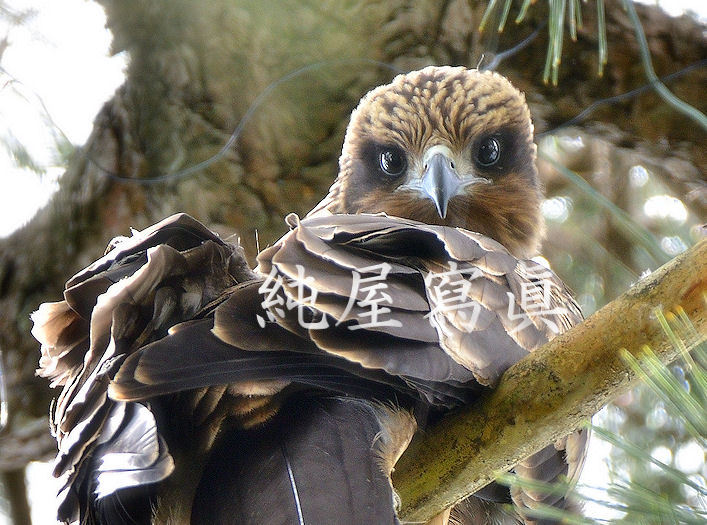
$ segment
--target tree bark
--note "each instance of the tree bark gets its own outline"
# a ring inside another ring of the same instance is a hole
[[[684,311],[693,323],[698,337],[680,330],[688,349],[707,340],[707,310],[704,303],[707,290],[707,239],[703,241],[641,281],[581,324],[556,338],[510,368],[494,391],[460,413],[445,418],[414,441],[396,464],[392,480],[403,502],[399,514],[403,521],[424,522],[487,484],[520,461],[577,428],[613,398],[622,393],[636,381],[635,372],[620,356],[623,348],[638,358],[646,344],[666,363],[671,362],[679,352],[656,319],[656,309],[663,310],[669,318],[672,312]]]
[[[274,1],[102,0],[114,38],[114,52],[126,51],[130,57],[126,81],[96,117],[93,133],[85,146],[77,150],[53,199],[29,224],[0,242],[0,341],[8,376],[10,420],[6,434],[0,437],[0,450],[38,420],[44,420],[51,395],[46,383],[34,377],[39,345],[29,336],[31,312],[43,301],[58,300],[65,279],[97,257],[111,237],[144,227],[175,211],[186,211],[223,233],[238,233],[250,256],[286,231],[282,217],[291,210],[303,214],[324,195],[337,170],[336,162],[349,112],[367,89],[391,79],[391,70],[371,63],[379,60],[403,71],[434,63],[476,65],[480,58],[511,47],[547,18],[546,6],[540,2],[531,9],[528,21],[499,35],[476,30],[486,2],[458,0],[422,0],[327,2]],[[503,62],[499,70],[527,93],[538,131],[548,130],[571,118],[593,102],[634,88],[645,83],[630,22],[620,8],[608,9],[609,62],[603,78],[597,78],[594,10],[585,9],[585,26],[576,42],[567,44],[558,87],[542,85],[540,80],[547,46],[546,29],[528,47]],[[704,213],[704,134],[694,123],[662,104],[654,94],[647,94],[610,106],[600,106],[592,115],[592,132],[660,164],[698,196],[691,202],[697,213]],[[655,7],[639,6],[658,76],[674,72],[707,56],[703,28],[692,19],[671,19]],[[235,145],[206,168],[188,177],[168,177],[149,185],[145,180],[171,174],[216,155],[255,99],[275,81],[299,67],[320,63],[273,89],[246,124]],[[705,67],[673,80],[669,86],[686,101],[704,108]],[[20,463],[50,456],[54,451],[50,440],[40,441],[42,446],[17,459]],[[670,170],[671,163],[685,163],[691,170]]]

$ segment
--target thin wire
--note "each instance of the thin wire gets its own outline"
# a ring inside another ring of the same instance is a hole
[[[540,31],[547,25],[547,21],[543,21],[530,35],[512,47],[495,55],[492,61],[486,66],[479,67],[479,70],[484,71],[495,71],[502,61],[516,54],[529,45],[538,36]]]
[[[643,28],[634,6],[632,0],[624,0],[625,7],[633,23],[635,32],[639,45],[640,54],[644,70],[650,82],[650,84],[665,101],[677,110],[696,122],[707,132],[707,116],[694,107],[678,98],[671,92],[667,88],[658,78],[653,68],[650,52]]]
[[[243,116],[225,144],[216,154],[194,165],[175,172],[148,179],[137,179],[120,176],[101,166],[87,153],[83,155],[100,170],[101,175],[120,182],[148,185],[164,182],[189,176],[219,160],[237,140],[243,129],[258,108],[272,91],[284,83],[304,73],[328,64],[356,62],[369,63],[392,71],[398,74],[405,72],[390,64],[366,58],[350,58],[344,59],[322,61],[299,68],[272,82],[259,94]],[[634,97],[653,88],[653,83],[648,83],[625,93],[595,101],[577,115],[553,128],[537,134],[536,138],[547,136],[581,121],[603,104],[614,104]],[[548,22],[543,22],[533,33],[511,48],[496,55],[488,66],[482,66],[480,70],[495,70],[502,61],[514,55],[531,43]],[[40,95],[13,76],[0,65],[0,71],[8,76],[12,82],[21,85],[30,91],[39,102],[48,120],[67,142],[71,142],[61,128],[55,122]],[[676,79],[692,71],[707,66],[707,59],[703,59],[687,66],[676,72],[661,77],[660,81],[664,82]],[[20,93],[25,100],[29,100]]]
[[[139,179],[123,177],[114,173],[98,164],[90,155],[86,155],[88,161],[101,170],[102,174],[113,180],[144,185],[154,184],[183,178],[191,175],[206,168],[222,158],[236,141],[255,112],[270,94],[274,90],[284,83],[303,74],[326,65],[338,64],[365,63],[388,69],[397,73],[404,73],[399,68],[387,63],[365,58],[346,58],[342,59],[326,60],[303,66],[289,73],[270,83],[255,99],[239,122],[227,141],[217,153],[201,162],[175,172],[162,175],[156,177]]]
[[[117,181],[140,184],[154,184],[174,179],[188,176],[210,165],[223,156],[235,142],[248,121],[270,93],[281,84],[305,72],[330,63],[330,61],[324,61],[302,67],[274,81],[258,96],[242,118],[224,146],[213,156],[195,165],[173,173],[150,179],[137,179],[119,176],[102,167],[87,154],[87,158],[101,170],[101,174]],[[536,134],[536,139],[554,133],[581,121],[600,106],[607,104],[614,104],[634,97],[651,89],[653,84],[647,83],[639,87],[624,93],[596,101],[574,117],[549,130]],[[532,42],[547,23],[543,22],[536,30],[515,46],[496,55],[489,65],[480,69],[493,71],[502,61],[517,53]],[[678,71],[661,77],[660,81],[670,81],[678,78],[694,70],[707,66],[707,59],[703,59],[687,66]],[[337,62],[354,61],[361,61],[387,68],[399,74],[405,72],[389,64],[369,59],[343,59]]]
[[[652,84],[648,83],[639,87],[621,94],[595,101],[577,115],[553,128],[535,135],[537,139],[547,135],[550,135],[562,129],[573,125],[582,120],[597,108],[605,104],[612,104],[620,102],[626,99],[634,98],[638,94],[648,91],[652,88]],[[661,81],[669,81],[680,77],[694,70],[707,66],[707,59],[703,59],[695,62],[676,72],[661,77]]]

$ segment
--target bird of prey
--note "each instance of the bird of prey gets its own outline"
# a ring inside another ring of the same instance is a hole
[[[398,523],[398,500],[389,473],[417,431],[495,385],[507,367],[582,319],[570,292],[553,273],[532,260],[543,233],[531,119],[522,94],[500,75],[457,67],[430,67],[400,76],[366,95],[351,116],[340,160],[340,171],[326,198],[303,219],[288,216],[289,233],[258,255],[258,268],[250,270],[239,246],[225,241],[189,216],[178,214],[132,236],[112,241],[106,255],[68,281],[62,301],[43,304],[33,316],[35,337],[43,344],[39,373],[63,389],[52,409],[51,424],[59,445],[54,474],[62,478],[58,519],[83,523],[378,524]],[[536,523],[531,510],[542,503],[564,508],[569,503],[558,493],[491,484],[430,523]],[[542,481],[578,477],[588,436],[580,430],[517,464],[515,472]],[[503,517],[497,503],[513,502],[514,512]]]

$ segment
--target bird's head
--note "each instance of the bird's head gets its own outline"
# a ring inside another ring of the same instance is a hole
[[[529,256],[535,253],[544,228],[540,210],[541,196],[535,163],[536,151],[530,114],[523,95],[501,75],[458,67],[428,67],[421,70],[397,76],[391,83],[374,89],[365,96],[352,114],[340,159],[340,171],[325,206],[333,213],[385,213],[426,223],[466,228],[494,238],[517,256]]]

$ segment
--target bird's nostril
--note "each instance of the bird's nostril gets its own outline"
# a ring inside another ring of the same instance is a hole
[[[428,169],[428,165],[426,162],[423,167],[423,171],[427,171]]]
[[[453,169],[455,169],[455,166],[453,161],[450,161],[450,167]]]

